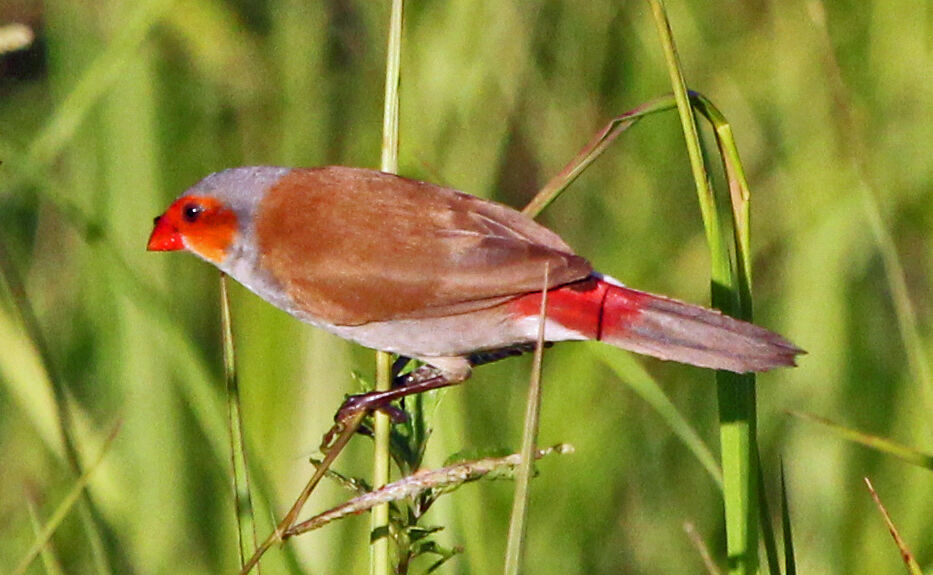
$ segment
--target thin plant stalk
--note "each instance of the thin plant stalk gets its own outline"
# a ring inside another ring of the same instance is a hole
[[[400,56],[401,52],[403,11],[403,0],[392,0],[387,51],[381,165],[382,172],[398,173]],[[379,489],[389,482],[390,461],[391,423],[389,416],[377,410],[374,415],[373,489]],[[389,548],[389,503],[376,506],[372,511],[371,522],[374,539],[371,545],[371,575],[387,575],[390,571]],[[392,384],[391,364],[392,360],[390,353],[379,351],[376,356],[376,391],[388,391]]]
[[[879,436],[873,435],[854,429],[843,426],[828,419],[804,413],[791,411],[790,415],[821,425],[845,439],[912,464],[933,471],[933,455]]]
[[[74,431],[75,424],[68,406],[66,384],[53,358],[51,348],[43,333],[36,315],[26,294],[25,287],[1,236],[0,238],[0,273],[6,284],[13,301],[13,307],[29,338],[35,347],[48,376],[56,413],[56,419],[66,461],[75,477],[81,477],[86,474],[78,449]],[[114,539],[108,526],[89,493],[84,490],[77,490],[75,495],[80,497],[79,514],[87,532],[97,570],[102,573],[112,573],[112,563],[128,565],[128,561],[121,555],[118,544],[105,545],[105,541]]]
[[[790,516],[789,501],[787,491],[786,477],[784,467],[782,462],[781,469],[781,508],[782,532],[784,547],[785,568],[784,575],[796,575],[797,571],[792,527]]]
[[[220,274],[220,291],[222,326],[222,337],[229,425],[230,455],[233,478],[234,506],[237,524],[239,562],[241,569],[245,564],[247,559],[257,544],[253,506],[251,496],[247,458],[243,432],[242,413],[239,395],[230,309],[225,273]],[[257,572],[261,574],[261,568],[257,564]]]
[[[829,33],[826,10],[821,1],[815,0],[806,3],[811,19],[816,27],[824,56],[827,84],[831,91],[835,105],[833,118],[840,142],[845,142],[843,152],[847,155],[858,184],[870,230],[875,239],[884,269],[899,332],[906,355],[912,380],[920,386],[927,412],[933,411],[933,373],[917,320],[917,315],[908,287],[906,270],[897,248],[896,242],[882,213],[877,178],[872,170],[871,141],[865,134],[858,120],[860,110],[852,98],[852,92],[843,75]],[[933,431],[929,418],[923,418],[929,431]]]
[[[541,374],[544,346],[548,280],[549,270],[545,265],[536,346],[527,399],[521,451],[521,460],[515,476],[515,489],[507,543],[507,547],[504,571],[505,575],[518,575],[521,567],[525,536],[530,493],[529,489],[534,465],[541,401]]]
[[[46,575],[65,575],[62,567],[51,546],[47,544],[42,547],[40,555]],[[32,526],[36,537],[41,535],[42,526],[38,508],[32,494],[27,494],[26,501],[27,508]]]
[[[726,534],[729,573],[735,575],[750,575],[758,572],[758,474],[756,392],[754,376],[718,371],[716,375],[719,412],[721,453],[723,475]],[[750,318],[751,302],[740,303],[740,294],[750,294],[749,277],[744,278],[745,288],[739,289],[717,210],[713,191],[705,167],[697,128],[669,22],[661,0],[648,0],[662,45],[680,117],[699,200],[702,217],[711,255],[711,299],[713,306],[742,319]],[[736,227],[735,233],[745,237],[735,245],[737,250],[747,249],[748,228]],[[740,225],[746,226],[747,218]]]
[[[609,146],[618,136],[646,116],[659,112],[673,109],[677,104],[670,94],[655,99],[610,120],[604,128],[597,132],[586,146],[557,174],[548,181],[522,211],[526,215],[533,218],[537,216],[578,178]]]
[[[356,497],[295,525],[286,533],[288,537],[302,534],[320,528],[337,520],[361,513],[385,502],[395,502],[416,497],[420,494],[430,491],[450,493],[461,485],[481,478],[492,473],[503,473],[518,467],[522,461],[522,454],[516,453],[502,457],[492,457],[460,462],[437,469],[423,470],[418,473],[406,475],[400,479],[377,490],[363,492]],[[558,444],[551,447],[535,451],[534,458],[539,459],[552,454],[566,454],[573,453],[573,446],[566,444]]]
[[[107,436],[97,457],[77,480],[68,493],[53,513],[49,520],[41,527],[34,543],[15,569],[12,571],[12,575],[21,575],[25,574],[34,560],[43,550],[58,527],[73,507],[77,503],[84,492],[91,475],[98,469],[104,457],[108,452],[120,429],[120,422],[118,421]]]
[[[122,70],[129,65],[151,31],[175,4],[175,0],[149,0],[138,4],[122,23],[117,34],[105,49],[98,54],[92,64],[80,74],[80,79],[58,107],[43,128],[28,146],[29,165],[43,165],[52,161],[72,138],[80,125],[91,112],[95,103],[105,96],[112,84],[120,79]]]
[[[904,541],[892,519],[869,478],[865,476],[864,481],[871,494],[872,497],[881,514],[888,529],[899,551],[906,568],[908,575],[923,575],[923,570]]]
[[[763,489],[764,481],[763,474],[759,464],[759,486],[763,486],[759,489],[759,506],[762,515],[761,530],[763,544],[765,556],[765,563],[768,575],[782,575],[781,564],[778,554],[778,550],[777,541],[774,528],[770,521],[766,519],[770,517],[769,506],[764,488]]]
[[[691,522],[685,522],[683,526],[685,532],[700,556],[702,560],[707,573],[710,575],[721,575],[721,571],[713,560],[706,544]]]
[[[751,261],[749,243],[749,205],[750,192],[730,124],[722,113],[704,95],[689,90],[688,97],[694,109],[704,117],[713,128],[729,185],[733,212],[740,296],[743,317],[751,319]],[[648,115],[675,109],[678,103],[672,93],[654,99],[610,120],[570,162],[541,189],[522,211],[533,218],[559,197],[587,167],[597,159],[620,134]],[[634,381],[629,377],[626,382],[656,410],[694,454],[708,471],[719,489],[723,489],[722,470],[698,435],[673,406],[664,393],[650,375],[641,370]],[[617,365],[609,360],[609,351],[599,350],[613,369],[618,371]]]
[[[332,431],[336,431],[336,439],[322,448],[325,452],[325,458],[317,465],[314,473],[288,512],[275,529],[256,549],[250,558],[240,571],[240,575],[247,575],[258,563],[261,558],[273,545],[286,539],[290,529],[296,522],[300,513],[311,494],[329,470],[333,462],[356,432],[366,414],[364,411],[360,411],[348,420],[335,425]],[[328,437],[332,436],[329,432]]]

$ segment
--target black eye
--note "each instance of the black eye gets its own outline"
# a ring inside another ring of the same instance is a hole
[[[153,225],[157,225],[161,218],[161,216],[156,216],[153,220]]]
[[[204,207],[197,203],[192,202],[184,205],[182,211],[183,218],[189,223],[193,223],[197,221],[204,209]]]

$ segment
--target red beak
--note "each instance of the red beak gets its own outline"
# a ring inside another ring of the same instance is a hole
[[[155,221],[155,225],[148,241],[147,248],[148,251],[175,251],[184,249],[184,245],[181,234],[165,217],[158,217]]]

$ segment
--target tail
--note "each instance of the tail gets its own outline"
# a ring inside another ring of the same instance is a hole
[[[740,373],[765,371],[779,367],[795,365],[795,356],[804,352],[778,334],[752,324],[729,317],[717,311],[621,286],[611,279],[594,275],[585,280],[566,285],[548,292],[547,316],[549,321],[559,323],[561,335],[555,339],[595,339],[620,348],[655,357],[703,367],[726,370]],[[525,315],[536,315],[540,304],[540,294],[530,294],[515,301]]]

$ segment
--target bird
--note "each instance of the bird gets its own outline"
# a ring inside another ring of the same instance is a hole
[[[359,409],[370,409],[407,394],[465,381],[474,366],[533,348],[538,336],[542,298],[547,287],[544,338],[548,343],[591,339],[641,354],[706,368],[744,373],[795,365],[795,356],[805,352],[777,333],[708,308],[627,287],[613,277],[599,273],[554,232],[511,207],[446,187],[375,170],[338,166],[311,168],[254,166],[233,168],[211,174],[184,192],[155,220],[147,247],[149,251],[187,251],[209,262],[266,301],[301,320],[364,346],[419,360],[425,365],[401,389],[368,398]]]

